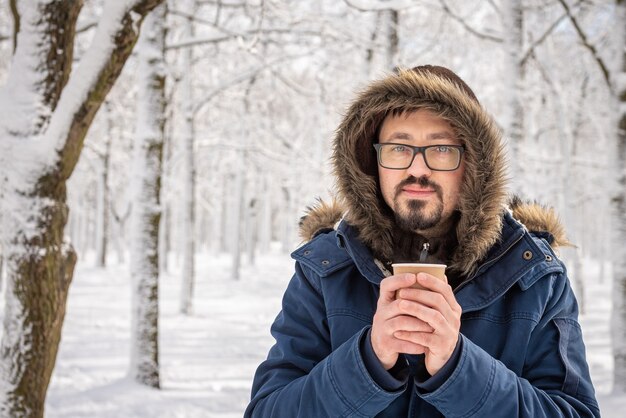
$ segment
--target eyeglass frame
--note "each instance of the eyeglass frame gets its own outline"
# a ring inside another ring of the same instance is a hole
[[[407,169],[412,165],[417,154],[422,154],[424,162],[429,169],[433,171],[456,171],[460,166],[465,149],[464,145],[437,144],[425,146],[414,146],[406,144],[396,143],[376,143],[372,145],[375,149],[377,154],[377,161],[380,166],[387,169],[396,170],[403,170]],[[456,167],[451,169],[440,169],[432,168],[429,164],[426,157],[426,149],[437,147],[442,147],[442,146],[459,149],[460,153],[458,163]],[[413,153],[412,157],[409,163],[406,167],[394,168],[384,166],[381,161],[381,149],[383,145],[397,145],[406,147],[412,149]]]

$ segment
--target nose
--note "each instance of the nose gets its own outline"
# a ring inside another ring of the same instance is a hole
[[[417,178],[424,176],[428,177],[432,174],[432,170],[426,165],[424,155],[420,152],[415,155],[413,160],[411,164],[407,169],[407,173]]]

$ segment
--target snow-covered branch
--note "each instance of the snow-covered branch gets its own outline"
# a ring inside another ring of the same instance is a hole
[[[462,18],[452,11],[448,5],[445,0],[440,0],[440,3],[443,9],[451,18],[459,23],[470,33],[481,39],[487,40],[498,43],[503,43],[504,39],[503,38],[481,32],[475,29],[471,26]]]
[[[541,45],[554,30],[567,16],[567,14],[564,14],[552,23],[548,29],[538,38],[531,44],[523,55],[520,61],[522,66],[524,66],[528,60],[533,54],[535,49],[536,48]]]
[[[566,12],[567,15],[574,28],[579,36],[581,42],[585,48],[589,50],[595,61],[600,68],[605,82],[610,89],[612,88],[612,84],[608,67],[599,53],[597,49],[589,40],[579,23],[577,18],[573,14],[569,6],[565,0],[558,0]]]
[[[295,55],[284,56],[268,62],[256,68],[245,72],[222,83],[218,86],[212,89],[201,99],[197,101],[193,111],[194,115],[198,114],[202,109],[205,106],[220,93],[236,85],[249,80],[257,75],[257,74],[266,69],[285,62],[286,61],[302,58],[309,55],[308,53]]]
[[[83,63],[72,77],[64,90],[58,105],[59,109],[52,116],[47,136],[61,154],[61,176],[68,179],[78,159],[87,130],[104,98],[119,75],[139,35],[139,27],[146,14],[163,0],[127,0],[125,1],[108,1],[103,12],[104,18],[100,21],[91,46],[82,59]]]
[[[408,9],[416,6],[415,1],[411,0],[393,0],[389,1],[371,0],[344,0],[345,4],[350,7],[361,12],[382,11],[386,11]]]

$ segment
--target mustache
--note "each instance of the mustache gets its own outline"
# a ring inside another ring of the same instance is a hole
[[[395,189],[395,198],[402,192],[402,190],[405,186],[417,184],[421,187],[426,188],[432,188],[440,199],[442,198],[442,190],[441,186],[424,176],[417,178],[413,176],[409,176],[398,184]]]

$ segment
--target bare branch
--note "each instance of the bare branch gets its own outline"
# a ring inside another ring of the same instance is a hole
[[[168,45],[165,48],[166,51],[181,49],[202,45],[209,44],[217,44],[228,41],[236,39],[244,35],[232,33],[234,34],[231,34],[219,37],[201,38],[190,40]]]
[[[170,15],[182,17],[186,19],[190,20],[196,23],[207,25],[215,28],[225,33],[233,33],[218,26],[214,21],[210,21],[199,16],[195,14],[190,13],[175,9],[167,11]]]
[[[221,7],[238,8],[242,8],[247,6],[247,2],[236,2],[232,3],[224,2],[221,0],[201,0],[196,2],[197,5],[212,5]]]
[[[313,97],[315,96],[314,92],[308,91],[303,88],[295,81],[291,80],[279,71],[275,69],[270,67],[270,72],[280,81],[286,86],[298,94],[305,97]]]
[[[547,38],[563,20],[567,17],[567,12],[561,16],[545,31],[543,35],[538,38],[527,50],[524,54],[520,62],[522,66],[526,64],[528,60],[534,52],[534,49],[543,43]],[[573,7],[577,7],[585,3],[585,0],[581,0]]]
[[[558,0],[566,12],[569,19],[577,33],[584,47],[589,50],[600,69],[603,75],[604,80],[611,91],[612,89],[612,84],[610,78],[610,73],[604,61],[600,56],[595,46],[591,44],[576,18],[572,13],[569,6],[565,0]]]
[[[490,41],[499,43],[503,43],[505,39],[498,37],[480,32],[473,28],[466,23],[464,19],[454,13],[448,6],[445,0],[440,0],[441,5],[443,9],[450,17],[458,22],[469,32],[479,38]]]
[[[255,35],[260,33],[265,34],[303,35],[314,37],[322,37],[323,35],[319,31],[311,30],[296,30],[289,28],[271,28],[267,29],[254,29],[239,33],[222,30],[227,35],[207,38],[201,38],[183,41],[178,43],[171,44],[166,46],[167,51],[208,44],[217,44],[228,41]],[[334,38],[330,34],[329,37]]]
[[[310,54],[303,54],[288,56],[284,56],[264,64],[252,70],[243,73],[221,84],[206,94],[204,99],[200,100],[194,108],[194,115],[198,114],[202,109],[205,106],[220,93],[236,85],[249,80],[258,75],[261,71],[287,61],[309,56]]]
[[[386,3],[383,4],[379,3],[375,5],[371,6],[363,6],[355,4],[353,0],[344,0],[344,3],[349,7],[353,9],[357,10],[361,12],[384,11],[397,11],[411,8],[416,6],[415,2],[410,0],[399,0],[390,4]]]
[[[494,10],[498,16],[502,19],[503,17],[502,12],[499,7],[495,3],[493,0],[488,0],[488,2],[490,5]]]
[[[525,65],[528,60],[534,53],[535,48],[542,44],[547,38],[554,30],[567,16],[567,14],[564,14],[557,19],[544,33],[542,36],[541,36],[531,45],[529,47],[523,55],[522,59],[520,60],[521,66]]]
[[[17,9],[17,0],[10,0],[9,3],[10,8],[13,18],[14,22],[13,39],[13,51],[14,53],[17,46],[17,34],[19,33],[21,24],[20,23],[20,16]]]
[[[98,24],[97,21],[93,21],[81,27],[76,29],[76,33],[83,33],[88,31],[92,29],[97,27]]]

